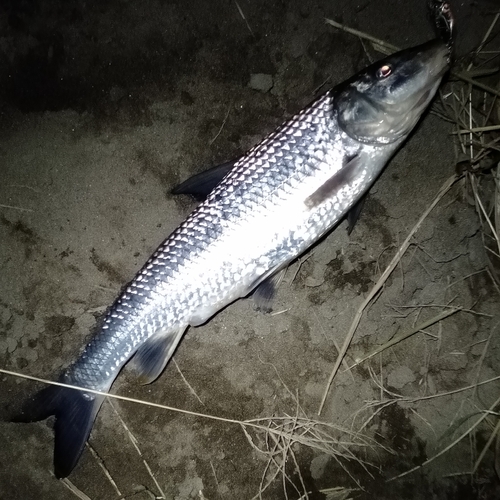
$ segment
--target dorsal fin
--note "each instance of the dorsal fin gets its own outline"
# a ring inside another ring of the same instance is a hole
[[[182,194],[186,194],[191,195],[202,202],[208,195],[222,180],[233,167],[240,158],[227,162],[204,171],[189,178],[171,190],[171,193],[175,195]]]

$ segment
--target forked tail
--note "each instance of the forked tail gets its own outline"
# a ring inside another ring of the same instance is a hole
[[[25,403],[20,414],[14,417],[11,421],[18,422],[31,422],[43,420],[53,415],[57,418],[54,426],[55,436],[54,461],[54,473],[57,478],[63,478],[69,475],[79,460],[93,425],[93,423],[103,401],[105,397],[73,389],[56,386],[50,386],[36,394]]]

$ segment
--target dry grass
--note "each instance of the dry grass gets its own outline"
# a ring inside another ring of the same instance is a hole
[[[256,498],[261,498],[262,494],[281,473],[284,492],[287,496],[287,484],[296,490],[305,500],[308,496],[295,455],[297,445],[303,445],[330,456],[350,475],[346,462],[355,461],[369,473],[369,469],[376,466],[360,459],[356,451],[368,449],[382,449],[388,452],[392,450],[382,446],[369,436],[360,431],[355,432],[347,428],[310,418],[300,405],[297,394],[293,395],[297,407],[295,416],[286,415],[243,420],[230,419],[214,415],[190,411],[146,401],[92,390],[39,378],[8,370],[0,369],[0,373],[39,382],[73,389],[104,396],[109,400],[116,400],[145,405],[150,407],[219,421],[240,426],[253,449],[267,458],[268,462],[263,474],[260,490]],[[161,496],[155,498],[165,498],[165,495],[144,458],[138,446],[137,440],[129,430],[122,418],[118,415],[119,420],[127,433],[138,454],[157,486]],[[122,496],[115,483],[99,457],[94,451],[93,455],[101,466],[106,476],[119,496]],[[292,474],[286,468],[286,463],[291,459],[294,465]],[[299,487],[290,474],[298,476]],[[267,474],[271,474],[271,479],[266,479]],[[357,483],[356,478],[351,475],[352,480]],[[72,485],[74,492],[78,489]]]

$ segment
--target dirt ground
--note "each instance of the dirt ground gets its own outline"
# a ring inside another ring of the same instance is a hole
[[[429,113],[371,190],[360,220],[349,237],[345,222],[287,272],[270,315],[256,311],[251,300],[242,300],[225,309],[204,326],[190,329],[163,375],[150,386],[139,386],[132,371],[125,369],[112,388],[113,393],[234,420],[262,418],[273,429],[288,414],[328,423],[331,437],[312,442],[300,438],[305,427],[296,428],[297,442],[287,451],[285,440],[273,443],[274,434],[247,427],[250,441],[240,425],[122,401],[104,404],[79,464],[68,479],[92,500],[163,498],[153,476],[167,499],[252,499],[270,483],[261,496],[266,499],[333,499],[333,488],[353,489],[350,499],[500,499],[493,442],[474,474],[470,474],[497,421],[493,414],[442,455],[424,464],[456,440],[493,405],[500,393],[500,380],[472,389],[439,396],[500,375],[500,297],[486,271],[487,261],[475,208],[463,195],[463,183],[453,187],[426,220],[378,298],[365,312],[345,360],[349,366],[386,341],[457,305],[466,308],[353,368],[337,374],[320,417],[318,408],[335,360],[356,312],[403,240],[454,170],[457,157],[450,124]],[[189,2],[153,0],[111,2],[11,0],[0,5],[0,368],[53,380],[78,355],[100,316],[159,244],[195,206],[193,199],[172,196],[169,189],[196,172],[238,156],[313,98],[381,56],[360,39],[325,24],[326,16],[404,48],[433,37],[424,0],[234,1]],[[0,500],[77,498],[52,473],[53,435],[49,421],[33,424],[0,423]],[[495,0],[453,3],[457,25],[457,55],[466,55],[479,44],[499,6]],[[40,384],[0,373],[0,417],[7,419]],[[423,463],[418,470],[390,482],[386,481]],[[272,461],[262,452],[280,445]],[[136,450],[124,425],[136,438]]]

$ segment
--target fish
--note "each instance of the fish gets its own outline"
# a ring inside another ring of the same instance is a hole
[[[79,357],[62,372],[59,381],[85,390],[51,385],[27,400],[15,422],[34,422],[55,415],[54,472],[57,478],[67,477],[77,464],[105,396],[84,389],[108,393],[124,365],[131,360],[143,383],[150,383],[159,377],[179,344],[187,327],[202,325],[223,308],[260,287],[272,286],[286,267],[332,229],[372,186],[389,160],[403,144],[432,100],[449,66],[449,46],[441,39],[437,39],[399,52],[369,66],[348,80],[324,93],[239,158],[216,184],[206,198],[164,241],[119,295],[104,316],[96,332]]]

